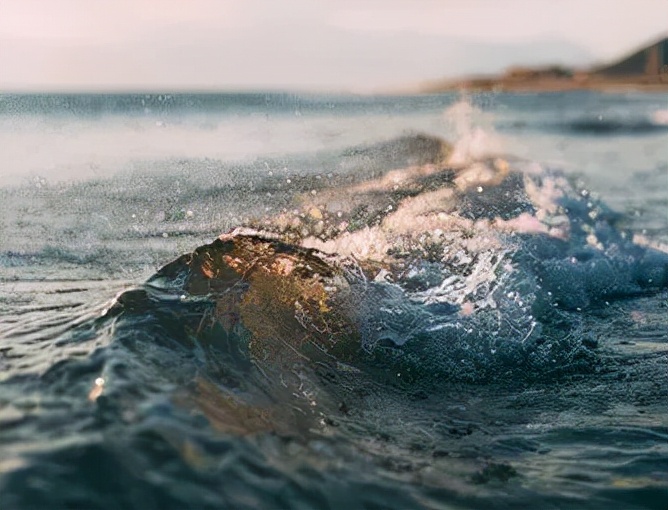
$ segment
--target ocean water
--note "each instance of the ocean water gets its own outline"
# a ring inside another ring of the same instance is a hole
[[[0,95],[0,509],[217,508],[668,509],[668,94],[570,92],[549,94],[500,94],[381,97],[274,94]]]

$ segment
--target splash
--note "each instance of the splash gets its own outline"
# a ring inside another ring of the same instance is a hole
[[[450,165],[459,166],[464,166],[489,155],[502,153],[503,141],[494,128],[492,115],[476,107],[467,99],[463,98],[445,110],[444,115],[444,120],[449,129],[454,132],[456,138],[453,144],[453,150],[448,161]]]
[[[449,164],[447,150],[439,150],[440,158],[428,163],[390,170],[379,177],[298,197],[296,207],[277,216],[267,216],[220,238],[224,242],[242,243],[255,239],[243,253],[228,260],[224,257],[202,274],[240,270],[241,283],[229,283],[232,288],[246,289],[237,301],[216,300],[216,306],[235,311],[251,331],[251,345],[295,349],[310,360],[313,356],[300,350],[309,346],[365,371],[370,366],[398,366],[397,373],[434,381],[455,379],[480,380],[501,372],[534,377],[561,365],[573,368],[572,359],[592,351],[581,331],[581,312],[615,300],[658,291],[668,285],[668,255],[634,243],[626,233],[615,229],[613,213],[586,190],[576,190],[562,174],[522,161],[497,158],[477,160],[459,168]],[[337,280],[314,283],[293,268],[301,266],[324,276],[338,274]],[[275,254],[295,249],[296,259],[287,261]],[[350,340],[335,339],[345,330]],[[242,311],[254,302],[253,312]],[[271,360],[282,357],[272,350]],[[261,265],[271,269],[257,272]]]

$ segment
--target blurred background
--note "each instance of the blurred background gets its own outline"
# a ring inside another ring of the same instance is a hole
[[[512,65],[549,65],[587,66],[612,60],[665,34],[668,6],[664,0],[627,0],[611,2],[604,0],[503,0],[284,0],[276,3],[270,0],[119,0],[115,1],[55,0],[1,0],[0,9],[0,91],[41,91],[152,91],[272,90],[281,89],[338,92],[381,92],[416,89],[422,81],[465,75],[496,73]]]

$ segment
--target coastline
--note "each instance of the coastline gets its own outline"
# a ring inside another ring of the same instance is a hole
[[[643,92],[647,93],[660,92],[668,92],[668,73],[649,80],[645,77],[640,78],[634,77],[616,79],[592,75],[567,78],[512,79],[505,76],[473,78],[460,80],[427,83],[420,87],[420,93],[428,94],[458,91],[483,92],[512,92],[525,93],[578,91],[617,92]]]
[[[510,67],[504,73],[473,76],[457,79],[440,79],[424,82],[420,88],[422,93],[434,93],[465,90],[476,91],[521,92],[557,92],[581,90],[590,90],[602,92],[659,92],[668,91],[668,36],[606,65],[587,68],[574,68],[561,65],[537,66],[518,66]]]

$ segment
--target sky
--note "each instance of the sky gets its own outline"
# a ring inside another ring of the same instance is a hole
[[[498,72],[511,65],[562,64],[580,66],[609,61],[668,33],[668,0],[205,0],[0,0],[0,91],[169,90],[294,89],[364,92],[408,88],[424,81],[447,77]]]

